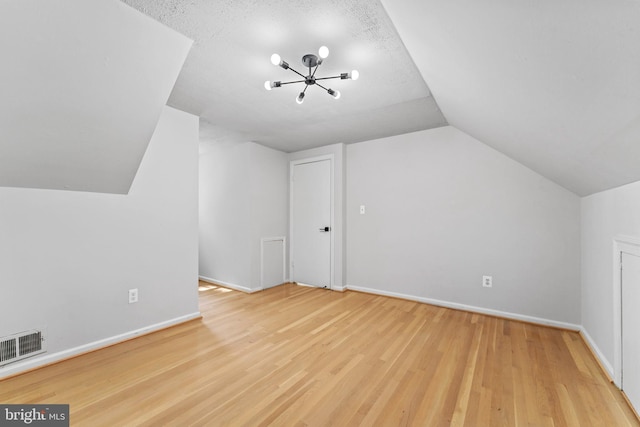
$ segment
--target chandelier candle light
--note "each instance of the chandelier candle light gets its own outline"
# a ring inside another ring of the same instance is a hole
[[[319,50],[318,55],[312,54],[307,54],[302,57],[302,62],[304,66],[308,68],[308,75],[304,75],[294,69],[277,54],[273,54],[271,57],[272,64],[292,71],[296,74],[303,78],[303,80],[290,81],[286,82],[276,81],[266,81],[264,85],[267,90],[280,87],[283,85],[297,83],[305,83],[305,89],[297,95],[296,102],[302,105],[307,88],[313,84],[321,88],[336,99],[339,99],[341,95],[339,91],[324,87],[317,81],[321,80],[336,79],[336,78],[357,80],[359,76],[358,70],[353,70],[348,73],[342,73],[338,76],[324,77],[316,77],[315,75],[318,68],[328,56],[329,50],[326,46],[322,46]]]

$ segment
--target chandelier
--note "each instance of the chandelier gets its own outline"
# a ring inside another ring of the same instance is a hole
[[[312,54],[307,54],[302,57],[302,63],[309,70],[306,76],[292,68],[287,62],[281,59],[280,55],[274,53],[271,57],[272,64],[290,70],[301,77],[303,80],[298,80],[285,82],[279,81],[266,81],[264,85],[267,90],[280,87],[284,85],[298,83],[305,83],[305,88],[297,95],[296,102],[302,105],[308,87],[314,85],[320,87],[335,99],[339,99],[341,95],[339,91],[324,87],[324,86],[317,82],[321,80],[338,79],[348,79],[357,80],[359,76],[359,72],[355,69],[348,73],[341,73],[340,75],[327,77],[316,77],[316,72],[318,68],[328,56],[329,50],[326,46],[322,46],[319,50],[318,55]]]

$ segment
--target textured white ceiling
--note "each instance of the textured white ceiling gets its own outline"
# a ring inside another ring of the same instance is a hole
[[[267,0],[263,1],[235,0],[214,1],[206,0],[122,0],[195,41],[169,100],[170,105],[201,117],[203,138],[222,140],[248,140],[285,151],[295,151],[335,143],[356,142],[445,125],[446,121],[379,1],[363,0]],[[337,101],[318,87],[309,87],[303,105],[296,104],[295,99],[303,85],[292,85],[268,91],[262,86],[266,80],[298,80],[296,74],[270,64],[270,55],[276,51],[293,67],[302,72],[301,57],[307,53],[315,53],[322,44],[329,47],[330,55],[319,68],[317,76],[329,76],[356,69],[360,70],[360,80],[327,80],[327,86],[341,91],[342,97]]]
[[[0,186],[58,189],[113,193],[127,193],[191,44],[190,40],[118,1],[112,0],[87,1],[83,0],[22,0],[3,2],[0,17],[0,51],[3,59],[0,69]]]
[[[640,3],[636,0],[564,0],[558,1],[494,0],[483,2],[471,0],[381,0],[450,124],[482,141],[579,195],[585,195],[640,180]]]

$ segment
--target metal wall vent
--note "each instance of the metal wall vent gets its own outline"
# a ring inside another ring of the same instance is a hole
[[[44,343],[44,338],[41,331],[32,330],[0,338],[0,366],[15,362],[19,360],[45,352]]]

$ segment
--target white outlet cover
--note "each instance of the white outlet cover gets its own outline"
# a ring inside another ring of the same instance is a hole
[[[492,287],[492,276],[483,276],[483,280],[482,283],[483,287]]]
[[[138,289],[130,289],[128,294],[129,298],[129,304],[130,304],[138,302]]]

